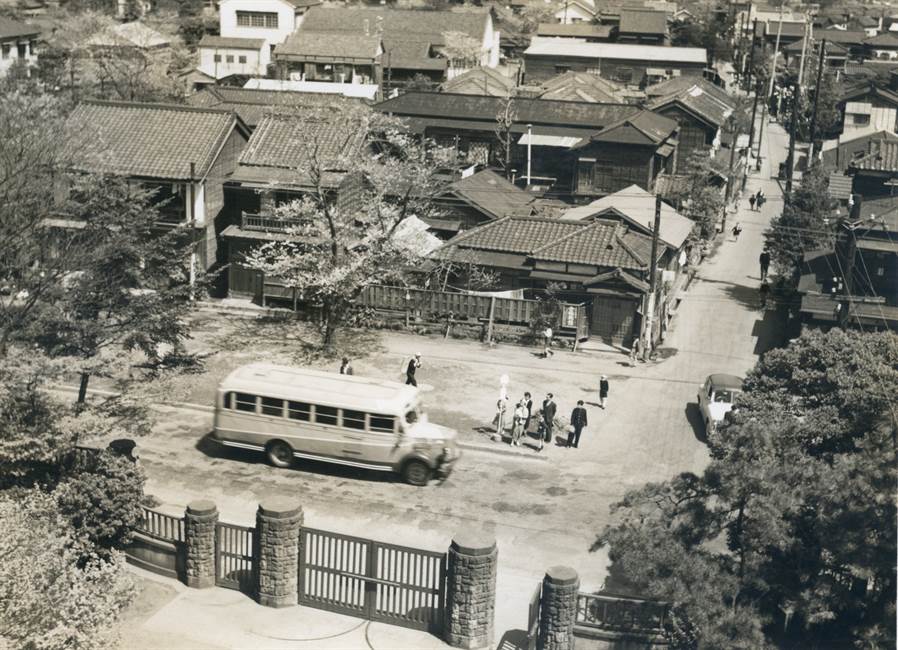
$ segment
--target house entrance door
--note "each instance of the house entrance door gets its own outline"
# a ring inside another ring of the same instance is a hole
[[[596,295],[593,299],[590,328],[592,334],[609,343],[627,343],[632,335],[637,306],[637,302],[631,299]]]

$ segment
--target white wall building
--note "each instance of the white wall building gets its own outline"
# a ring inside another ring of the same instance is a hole
[[[200,62],[199,70],[217,80],[232,75],[264,76],[271,59],[271,52],[264,39],[237,38],[205,35],[200,42],[199,47]]]
[[[32,25],[25,24],[2,17],[0,17],[0,76],[5,76],[14,65],[19,64],[31,67],[37,63],[36,40],[40,33],[40,29]]]

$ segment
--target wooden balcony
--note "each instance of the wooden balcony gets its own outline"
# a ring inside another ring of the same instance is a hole
[[[302,225],[302,221],[298,219],[282,218],[270,215],[253,214],[242,211],[241,220],[241,229],[248,231],[275,233],[285,233]]]

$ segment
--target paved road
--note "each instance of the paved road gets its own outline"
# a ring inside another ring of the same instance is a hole
[[[210,498],[218,504],[223,520],[251,523],[258,501],[268,495],[291,495],[302,501],[310,526],[442,550],[456,531],[475,529],[495,533],[500,548],[500,604],[497,630],[523,626],[529,594],[547,566],[567,563],[580,571],[584,588],[598,588],[605,576],[606,556],[588,553],[588,546],[609,518],[609,506],[628,489],[686,471],[699,472],[708,460],[696,415],[690,408],[699,384],[711,372],[745,373],[774,339],[774,327],[757,307],[758,266],[764,227],[781,205],[779,189],[766,172],[786,156],[783,132],[774,125],[768,132],[769,157],[763,172],[749,181],[748,192],[762,186],[770,199],[762,212],[750,212],[744,200],[736,217],[745,227],[738,243],[729,236],[705,263],[683,301],[665,345],[668,356],[660,362],[630,368],[621,355],[559,353],[550,360],[537,359],[529,350],[513,347],[486,348],[472,343],[385,333],[379,352],[356,363],[356,373],[394,377],[407,357],[420,350],[426,359],[421,378],[436,388],[427,398],[435,418],[476,425],[488,421],[494,389],[484,390],[502,371],[513,375],[513,395],[529,387],[538,400],[548,389],[558,394],[562,414],[579,398],[593,400],[598,373],[611,376],[611,397],[607,412],[590,406],[590,426],[580,450],[552,448],[541,454],[510,455],[468,451],[453,476],[441,485],[415,489],[390,477],[306,463],[286,471],[266,466],[257,456],[218,451],[202,439],[212,426],[210,413],[166,408],[154,435],[142,441],[142,460],[150,476],[147,490],[176,511],[194,498]]]

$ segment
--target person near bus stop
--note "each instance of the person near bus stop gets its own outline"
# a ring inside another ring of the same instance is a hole
[[[532,418],[533,402],[532,397],[530,392],[525,392],[522,402],[526,410],[526,419],[524,423],[524,432],[528,432],[531,422]]]
[[[545,341],[544,357],[547,358],[552,355],[554,355],[554,353],[551,349],[554,334],[551,327],[547,326],[543,333]]]
[[[416,370],[421,367],[420,354],[419,352],[409,361],[406,372],[406,385],[411,385],[417,387],[416,374]]]
[[[578,448],[580,436],[582,431],[587,425],[587,414],[583,400],[578,400],[577,405],[573,410],[571,415],[570,422],[571,428],[568,435],[567,446],[570,447]]]
[[[557,406],[553,400],[553,393],[548,393],[542,405],[542,415],[544,431],[544,435],[540,442],[540,450],[542,450],[545,442],[551,442],[552,440],[554,421],[557,409]]]
[[[513,424],[511,446],[520,446],[520,440],[525,428],[525,423],[528,419],[529,416],[528,411],[524,404],[523,399],[516,404],[513,414]]]

